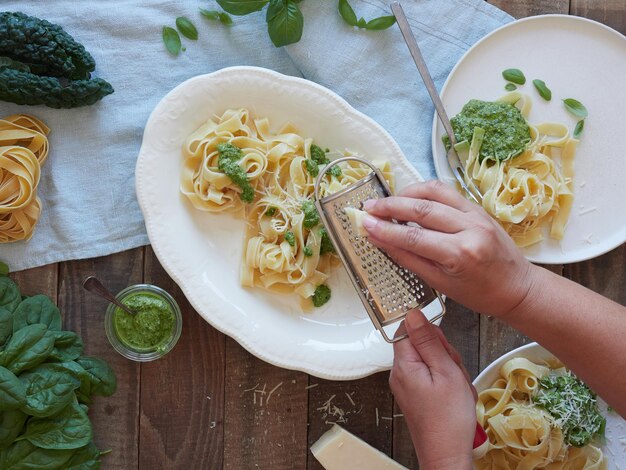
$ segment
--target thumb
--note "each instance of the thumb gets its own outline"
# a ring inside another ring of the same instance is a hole
[[[437,370],[441,372],[447,372],[453,369],[456,365],[445,348],[435,327],[431,325],[420,310],[414,309],[408,313],[404,323],[411,343],[426,365],[431,369]]]

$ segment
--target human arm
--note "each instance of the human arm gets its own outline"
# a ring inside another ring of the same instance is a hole
[[[428,182],[409,186],[397,196],[369,202],[364,208],[373,216],[364,220],[370,241],[383,249],[400,264],[420,275],[427,283],[473,310],[498,317],[540,343],[554,354],[623,416],[626,416],[626,330],[626,308],[575,283],[528,262],[502,228],[481,208],[460,196],[456,191],[440,182]],[[392,224],[389,219],[414,222],[420,226]]]

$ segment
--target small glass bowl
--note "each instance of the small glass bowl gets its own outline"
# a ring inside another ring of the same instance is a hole
[[[123,356],[134,361],[143,362],[153,361],[162,357],[172,350],[180,337],[182,329],[182,316],[178,304],[170,294],[164,290],[156,286],[147,284],[137,284],[125,288],[116,295],[116,299],[121,302],[125,298],[132,294],[143,292],[149,293],[162,299],[170,305],[175,318],[175,322],[171,338],[164,344],[153,350],[137,350],[132,348],[121,341],[118,337],[114,324],[114,312],[118,307],[113,304],[109,304],[105,316],[105,330],[109,341],[115,350]]]

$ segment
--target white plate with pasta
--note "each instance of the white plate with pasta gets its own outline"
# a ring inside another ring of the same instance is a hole
[[[467,52],[451,72],[441,92],[443,102],[450,117],[456,116],[470,99],[494,101],[506,94],[503,71],[513,68],[523,71],[527,82],[514,90],[531,98],[532,106],[527,116],[528,124],[558,123],[560,127],[550,129],[551,134],[559,134],[563,128],[570,133],[556,146],[535,146],[534,155],[528,155],[528,151],[507,161],[506,176],[496,182],[478,171],[473,172],[474,181],[485,193],[494,188],[484,205],[488,211],[505,221],[509,231],[531,261],[549,264],[571,263],[596,257],[626,242],[626,212],[622,203],[626,198],[626,166],[623,161],[623,110],[626,103],[623,98],[623,78],[626,74],[626,37],[597,22],[577,17],[562,15],[545,15],[518,20],[502,27],[482,39]],[[523,188],[522,193],[541,202],[527,212],[523,223],[518,213],[511,218],[511,206],[517,205],[516,210],[521,208],[519,188],[522,184],[511,176],[525,164],[519,160],[526,159],[526,167],[542,168],[536,157],[555,163],[553,175],[541,176],[540,193]],[[455,184],[442,142],[443,128],[435,116],[432,141],[435,166],[439,179]],[[584,104],[588,111],[578,143],[573,140],[573,131],[580,118],[567,111],[562,100],[571,97]],[[559,156],[568,140],[572,148],[573,170],[571,175],[564,169],[567,165]],[[552,93],[550,102],[541,97],[532,81],[536,79],[542,80]],[[562,218],[560,227],[551,224],[558,216]],[[552,181],[544,188],[546,177]],[[562,229],[562,240],[557,240]]]
[[[152,245],[163,267],[178,284],[195,309],[216,328],[229,335],[258,357],[278,366],[305,371],[316,376],[338,380],[354,379],[391,367],[392,347],[376,332],[342,266],[321,260],[319,231],[302,228],[300,205],[294,208],[293,181],[310,192],[310,177],[306,175],[304,160],[312,159],[312,142],[344,154],[347,150],[374,161],[384,161],[394,176],[397,189],[421,179],[389,134],[371,119],[356,111],[337,95],[313,82],[254,67],[232,67],[188,80],[171,91],[155,108],[146,126],[136,170],[137,194]],[[244,181],[239,189],[223,172],[240,170],[228,164],[228,151],[246,154],[238,163],[244,168],[257,197],[243,217],[239,210],[246,193]],[[324,282],[332,289],[331,300],[320,308],[302,309],[302,299],[308,299],[315,285]],[[358,176],[357,170],[344,167],[340,176],[332,175],[332,186]],[[297,270],[279,268],[287,262],[297,264]],[[297,289],[285,285],[296,277]],[[434,315],[438,310],[434,304],[426,313]],[[302,272],[307,272],[306,282],[299,282]],[[266,284],[273,292],[260,288]]]
[[[569,446],[568,442],[577,438],[575,432],[561,431],[552,415],[539,407],[529,404],[528,394],[532,394],[536,403],[542,403],[536,392],[541,387],[538,383],[541,378],[552,373],[554,378],[567,372],[553,355],[536,343],[530,343],[505,354],[486,367],[473,382],[479,395],[477,410],[478,419],[487,431],[492,446],[485,457],[475,463],[475,468],[507,468],[504,462],[514,469],[521,456],[529,460],[543,461],[546,457],[554,461],[552,469],[573,468],[585,470],[599,469],[617,470],[626,465],[625,441],[626,431],[626,421],[615,412],[608,410],[606,404],[601,398],[597,398],[597,408],[606,421],[604,439],[598,438],[581,447]],[[507,398],[508,394],[502,393],[508,388],[516,399]],[[561,466],[569,460],[572,467]],[[526,440],[524,445],[519,438],[523,435]],[[545,468],[530,466],[526,468]]]

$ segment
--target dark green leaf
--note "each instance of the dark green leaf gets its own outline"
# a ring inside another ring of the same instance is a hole
[[[28,417],[26,414],[19,410],[12,410],[8,411],[0,411],[0,449],[3,449],[11,445],[13,442],[21,432]],[[5,468],[1,464],[0,468]]]
[[[223,10],[231,14],[240,16],[242,15],[246,15],[255,11],[259,11],[267,4],[269,0],[217,0],[217,2]]]
[[[92,389],[92,384],[91,375],[85,371],[85,369],[75,361],[70,361],[68,362],[59,363],[55,365],[63,368],[81,382],[80,388],[75,391],[77,398],[79,402],[89,404],[91,403]]]
[[[17,331],[11,338],[7,344],[5,349],[0,355],[0,365],[5,367],[15,374],[19,374],[22,371],[35,367],[47,359],[54,346],[54,337],[47,329],[46,325],[40,324],[36,324],[27,326]]]
[[[578,117],[583,119],[588,116],[588,111],[584,105],[578,101],[571,98],[562,100],[565,106],[568,111]]]
[[[9,272],[10,272],[9,267],[6,263],[0,261],[0,276],[8,276]],[[1,57],[0,59],[2,59]]]
[[[518,69],[513,68],[507,69],[502,72],[502,75],[505,80],[512,82],[516,84],[521,85],[525,84],[526,79],[522,71]]]
[[[279,47],[298,42],[302,36],[303,26],[303,16],[298,6],[290,0],[272,0],[272,5],[275,10],[272,10],[272,16],[270,21],[268,21],[268,31],[270,38],[275,46]],[[270,8],[268,8],[268,18],[270,15]]]
[[[366,28],[367,24],[366,20],[362,17],[358,19],[357,26],[362,29],[365,28]]]
[[[22,301],[14,311],[13,329],[13,333],[29,325],[38,324],[46,325],[48,330],[57,331],[61,330],[62,321],[59,309],[49,298],[43,295],[37,295],[29,297]]]
[[[55,339],[54,347],[49,356],[49,360],[53,360],[61,362],[72,361],[78,358],[83,352],[83,343],[81,338],[76,333],[69,331],[56,331],[52,333]]]
[[[35,446],[45,449],[76,449],[85,446],[92,440],[93,436],[91,424],[87,415],[77,402],[73,401],[59,413],[52,417],[43,418],[35,417],[31,418],[27,423],[25,433],[18,439],[25,439]]]
[[[176,20],[176,25],[181,34],[187,38],[193,40],[198,40],[198,32],[196,28],[193,24],[188,18],[184,17],[177,17]]]
[[[0,307],[4,308],[11,312],[15,310],[22,300],[19,289],[17,286],[10,278],[2,276],[0,279]]]
[[[538,79],[534,79],[536,80],[533,80],[533,84],[542,98],[547,101],[551,101],[552,94],[551,90],[547,87],[544,81]]]
[[[578,121],[576,125],[573,133],[573,137],[577,139],[579,139],[584,129],[584,119],[579,121]]]
[[[511,83],[507,83],[505,86],[505,89],[508,91],[513,91],[517,89],[517,86],[515,84]]]
[[[220,12],[216,10],[209,10],[201,8],[199,10],[202,15],[208,19],[217,21],[219,18]]]
[[[71,458],[75,451],[73,450],[51,450],[39,448],[25,440],[18,440],[8,448],[0,452],[0,468],[14,470],[49,469],[65,469],[65,463]]]
[[[0,347],[4,346],[11,336],[13,331],[13,314],[7,310],[0,307]]]
[[[371,20],[366,24],[365,29],[370,30],[383,30],[388,28],[392,26],[396,21],[394,16],[381,16],[383,17],[376,18]]]
[[[3,367],[0,367],[0,411],[20,409],[26,402],[26,389],[18,377],[7,369]]]
[[[93,357],[84,356],[75,361],[90,375],[91,387],[92,394],[93,393],[104,396],[110,396],[115,392],[117,385],[115,374],[109,365],[104,360]]]
[[[357,18],[356,14],[351,6],[347,0],[339,0],[338,5],[338,10],[341,16],[345,22],[351,26],[357,26]]]
[[[68,462],[64,465],[64,470],[96,470],[100,468],[100,457],[101,453],[92,441],[87,446],[77,449]]]
[[[233,21],[230,15],[226,13],[222,12],[220,12],[219,15],[219,19],[222,24],[227,25],[232,25],[233,23]]]
[[[50,364],[43,364],[31,370],[20,375],[19,379],[25,388],[26,394],[26,403],[22,410],[31,416],[42,417],[51,416],[59,412],[69,405],[74,398],[74,390],[80,387],[81,383],[79,379],[75,378],[70,372],[57,364],[52,363]]]
[[[163,41],[168,51],[175,56],[178,55],[181,49],[181,42],[180,37],[177,31],[170,27],[164,26],[162,33]]]

